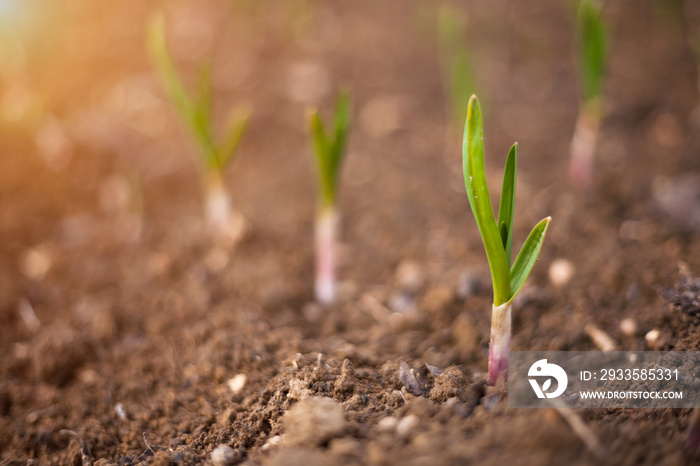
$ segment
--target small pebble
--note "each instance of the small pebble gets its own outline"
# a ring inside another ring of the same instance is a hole
[[[637,324],[635,320],[631,318],[625,318],[619,323],[620,330],[624,335],[628,336],[632,336],[636,334],[637,330]]]
[[[48,251],[42,245],[34,248],[29,249],[24,252],[20,260],[20,268],[23,274],[28,278],[36,280],[42,280],[52,266],[52,262]]]
[[[333,438],[341,436],[345,430],[346,424],[343,409],[335,400],[325,397],[311,396],[303,399],[291,407],[284,415],[282,419],[285,434],[285,443],[292,446],[301,445],[321,445]]]
[[[240,453],[237,451],[226,445],[219,445],[211,454],[211,461],[213,465],[218,466],[229,466],[235,464],[240,458]]]
[[[615,341],[604,331],[592,324],[587,324],[584,328],[584,332],[588,335],[596,346],[602,351],[607,352],[612,351],[616,351],[618,347]]]
[[[287,394],[287,398],[294,400],[300,400],[310,395],[312,393],[308,388],[308,384],[303,380],[294,378],[289,381],[289,390]]]
[[[382,432],[393,432],[396,428],[398,424],[398,420],[395,417],[390,416],[383,418],[379,421],[377,425],[377,429]]]
[[[562,286],[568,283],[574,275],[575,268],[572,262],[566,259],[555,259],[549,267],[549,271],[548,273],[550,281],[556,286]]]
[[[654,329],[650,331],[645,335],[645,340],[650,344],[654,343],[659,339],[660,335],[660,331],[656,329]]]
[[[345,437],[333,439],[330,443],[329,450],[337,455],[349,457],[356,455],[361,451],[361,447],[359,442],[353,438]]]
[[[243,390],[247,381],[247,376],[244,374],[238,374],[230,379],[229,379],[227,383],[232,392],[237,395]]]
[[[396,428],[397,434],[400,438],[405,439],[409,438],[419,423],[418,417],[414,415],[408,415],[400,420]]]
[[[418,262],[410,260],[403,260],[397,267],[395,275],[395,283],[397,288],[402,291],[408,293],[419,293],[425,282],[425,276],[423,268]]]
[[[266,443],[261,447],[261,451],[266,451],[275,446],[280,444],[282,441],[282,437],[278,435],[275,436],[271,437],[270,437]]]
[[[126,412],[122,403],[116,403],[114,407],[115,412],[120,420],[126,420],[127,418]]]

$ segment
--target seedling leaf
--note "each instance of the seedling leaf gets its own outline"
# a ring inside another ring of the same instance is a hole
[[[221,167],[226,167],[233,157],[242,138],[244,132],[247,127],[250,117],[250,111],[246,109],[242,110],[238,109],[231,112],[226,129],[223,140],[220,145],[218,150]]]
[[[509,300],[512,301],[520,290],[532,269],[537,259],[551,220],[550,216],[541,221],[534,227],[521,249],[510,271],[510,295]]]
[[[580,47],[580,63],[585,101],[589,102],[599,96],[602,90],[603,78],[607,53],[607,32],[599,6],[592,0],[581,0],[578,12],[578,24]]]
[[[176,108],[185,120],[188,120],[188,124],[191,124],[191,115],[194,107],[186,90],[169,55],[167,49],[165,29],[165,20],[162,14],[155,14],[150,19],[147,30],[147,44],[150,55],[155,63],[160,76],[164,84],[167,93]]]
[[[210,132],[209,115],[204,113],[209,106],[207,98],[210,102],[209,90],[201,91],[197,101],[193,101],[189,95],[172,61],[167,49],[165,29],[165,20],[162,14],[153,15],[148,25],[147,38],[148,49],[163,82],[167,94],[188,128],[200,147],[206,165],[211,168],[217,168],[217,159]],[[204,77],[204,73],[200,77],[200,88]]]
[[[510,289],[509,276],[509,265],[507,261],[504,248],[494,216],[485,175],[484,158],[483,129],[482,115],[478,99],[473,95],[469,101],[463,144],[463,166],[465,185],[470,205],[483,241],[492,277],[494,292],[494,304],[499,305],[508,301]]]
[[[329,169],[330,174],[334,177],[333,183],[336,184],[337,180],[337,176],[344,152],[350,117],[350,96],[349,91],[341,91],[338,98],[334,120],[334,138],[330,158],[331,163]]]
[[[507,263],[510,267],[511,262],[511,258],[515,202],[517,167],[518,143],[515,143],[510,150],[506,162],[504,173],[498,220],[499,230],[503,246],[505,250]]]
[[[469,54],[464,44],[466,40],[465,28],[465,18],[461,17],[458,11],[446,3],[441,5],[438,15],[438,37],[443,83],[450,118],[455,125],[460,125],[466,116],[468,104],[468,97],[476,88],[475,81],[471,67]]]
[[[317,165],[322,206],[331,207],[335,202],[337,192],[338,176],[344,153],[348,130],[350,123],[350,91],[341,91],[339,95],[332,125],[332,131],[329,135],[325,129],[318,110],[314,109],[310,111],[310,127],[313,147]]]

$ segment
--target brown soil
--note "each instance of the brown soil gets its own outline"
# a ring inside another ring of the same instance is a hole
[[[228,444],[231,464],[557,464],[674,465],[694,462],[683,448],[690,410],[582,410],[577,412],[603,443],[605,461],[596,458],[555,411],[507,409],[506,391],[485,388],[491,294],[485,256],[464,192],[458,151],[445,151],[445,110],[432,24],[435,8],[421,1],[327,2],[297,0],[280,4],[168,3],[169,18],[183,33],[172,42],[183,67],[195,68],[187,54],[214,26],[217,115],[236,102],[246,101],[256,109],[235,166],[227,175],[234,203],[250,223],[249,233],[234,249],[212,242],[203,231],[194,152],[173,110],[165,103],[143,49],[146,2],[98,3],[82,0],[56,15],[50,46],[22,79],[27,87],[42,95],[74,145],[68,166],[51,170],[35,143],[35,123],[4,125],[0,140],[0,464],[81,464],[80,441],[62,429],[77,432],[96,464],[199,464],[210,460],[215,447]],[[692,308],[692,279],[682,271],[700,273],[699,199],[686,195],[700,169],[695,61],[678,22],[664,8],[635,0],[608,2],[612,49],[604,120],[596,157],[596,187],[589,194],[573,191],[567,180],[567,151],[578,108],[571,14],[564,1],[519,2],[480,0],[469,3],[469,37],[486,120],[487,171],[495,187],[510,144],[520,141],[516,243],[540,219],[550,214],[554,220],[539,260],[514,311],[513,350],[596,350],[584,327],[590,323],[608,333],[622,350],[700,350],[700,313]],[[342,300],[334,308],[322,309],[312,304],[312,252],[313,178],[303,121],[305,103],[292,98],[306,87],[298,69],[328,76],[306,90],[328,113],[336,82],[352,85],[355,119],[343,180]],[[558,287],[548,279],[548,267],[558,258],[574,264],[574,279]],[[420,388],[408,391],[400,379],[402,362],[419,375]],[[418,289],[404,291],[396,270],[424,276]],[[328,403],[299,405],[311,395],[333,398],[343,411]],[[622,319],[632,319],[637,328],[623,333]],[[654,328],[660,335],[652,342],[644,336]]]

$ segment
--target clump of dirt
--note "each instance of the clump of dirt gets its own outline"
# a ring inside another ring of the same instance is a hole
[[[700,278],[686,272],[675,284],[674,287],[663,290],[662,294],[669,302],[674,310],[678,311],[690,316],[696,316],[700,315]]]

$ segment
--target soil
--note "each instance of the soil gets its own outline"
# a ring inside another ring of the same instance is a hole
[[[255,109],[235,166],[226,175],[234,205],[249,220],[247,235],[234,246],[213,241],[204,231],[194,148],[154,76],[143,47],[148,3],[78,1],[54,15],[21,75],[3,74],[3,93],[17,82],[43,100],[42,116],[4,123],[0,136],[0,464],[120,464],[465,464],[672,465],[698,462],[684,447],[691,410],[576,410],[603,445],[603,457],[595,456],[555,410],[508,410],[506,389],[485,387],[492,296],[486,259],[464,192],[458,143],[450,143],[435,37],[433,4],[406,1],[166,2],[173,53],[182,69],[193,70],[204,55],[213,52],[216,113],[222,119],[230,106],[244,101]],[[554,219],[538,263],[514,309],[513,350],[598,350],[584,328],[593,324],[624,350],[700,350],[697,276],[700,272],[699,196],[700,152],[697,64],[683,34],[686,25],[659,2],[616,1],[604,8],[611,30],[611,58],[605,90],[605,114],[596,153],[596,186],[588,192],[576,191],[567,180],[567,153],[579,106],[570,8],[561,1],[521,2],[478,0],[456,7],[468,14],[468,40],[485,119],[486,164],[492,188],[497,186],[509,145],[518,140],[520,152],[515,238],[519,245],[536,222],[549,214]],[[314,305],[312,296],[314,181],[303,115],[309,102],[329,114],[337,82],[353,87],[354,120],[342,185],[341,300],[329,309]],[[551,264],[571,264],[573,278],[550,277]]]

